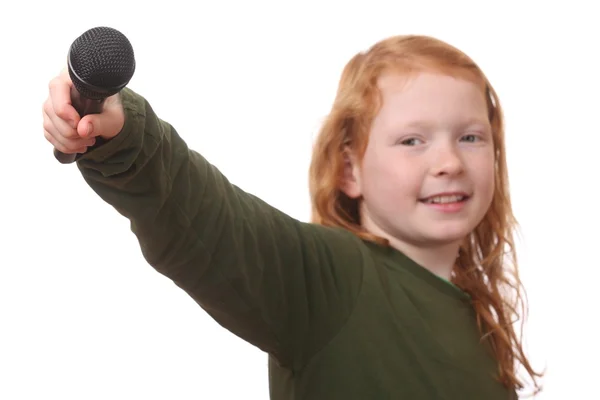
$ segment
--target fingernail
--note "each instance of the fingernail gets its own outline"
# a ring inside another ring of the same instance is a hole
[[[87,127],[87,136],[90,136],[92,134],[93,130],[93,126],[90,122]]]

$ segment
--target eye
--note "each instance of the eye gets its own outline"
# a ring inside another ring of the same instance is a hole
[[[480,136],[475,134],[469,134],[461,137],[461,140],[468,141],[466,142],[474,143],[481,140]]]
[[[422,143],[422,142],[420,139],[416,138],[408,138],[406,139],[405,139],[398,141],[398,144],[400,144],[404,146],[415,146]]]

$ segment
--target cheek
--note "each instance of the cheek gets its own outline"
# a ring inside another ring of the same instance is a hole
[[[475,177],[475,178],[479,191],[485,193],[485,197],[491,200],[495,187],[495,168],[493,160],[489,157],[484,157],[473,167],[475,167],[472,173]]]
[[[362,178],[365,195],[378,202],[391,202],[396,204],[408,198],[413,199],[418,196],[421,188],[422,176],[416,163],[407,161],[399,157],[380,153],[378,157],[365,157],[363,165],[363,171]]]

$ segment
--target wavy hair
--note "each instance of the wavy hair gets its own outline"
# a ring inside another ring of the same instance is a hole
[[[367,51],[355,55],[344,68],[333,105],[316,138],[309,173],[309,182],[312,211],[312,222],[328,226],[342,227],[367,240],[389,246],[386,239],[372,235],[360,225],[360,200],[350,198],[341,190],[344,167],[344,149],[348,148],[362,160],[367,146],[370,126],[381,105],[381,94],[376,85],[382,73],[394,72],[410,75],[424,70],[469,80],[479,85],[487,100],[489,119],[492,128],[495,158],[495,188],[492,203],[482,221],[463,243],[452,272],[452,282],[471,296],[482,338],[488,340],[498,363],[498,380],[508,388],[523,389],[525,385],[516,372],[522,367],[532,379],[536,393],[542,389],[536,380],[543,374],[535,372],[523,351],[521,331],[518,335],[513,324],[527,312],[526,295],[519,277],[513,234],[518,224],[513,214],[510,197],[505,149],[505,139],[503,115],[499,99],[491,84],[476,63],[460,50],[438,39],[419,35],[407,35],[388,38],[377,43]]]

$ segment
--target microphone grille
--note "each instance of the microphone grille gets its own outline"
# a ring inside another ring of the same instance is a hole
[[[85,32],[74,41],[69,51],[68,62],[69,73],[74,85],[81,95],[91,99],[102,99],[110,96],[118,92],[127,85],[135,70],[135,60],[132,46],[128,39],[118,30],[107,27],[96,27]]]

